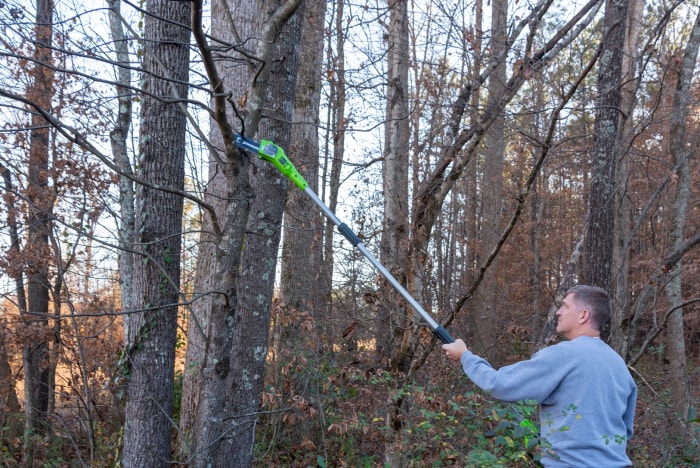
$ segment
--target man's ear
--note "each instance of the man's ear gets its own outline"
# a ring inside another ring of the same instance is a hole
[[[579,321],[581,324],[585,323],[590,319],[591,315],[589,310],[587,309],[583,309],[579,311],[580,315],[579,317]]]

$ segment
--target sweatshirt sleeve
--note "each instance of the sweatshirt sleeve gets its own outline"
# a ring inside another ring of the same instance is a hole
[[[540,404],[553,392],[563,377],[556,372],[554,367],[551,363],[550,354],[546,348],[529,359],[496,370],[484,359],[468,351],[464,352],[460,358],[465,374],[479,387],[497,399],[508,402],[513,402],[526,399],[535,400]]]
[[[633,383],[632,390],[628,398],[626,409],[623,419],[626,426],[627,432],[627,440],[629,441],[632,437],[634,432],[633,429],[634,418],[636,406],[637,394],[637,387]]]

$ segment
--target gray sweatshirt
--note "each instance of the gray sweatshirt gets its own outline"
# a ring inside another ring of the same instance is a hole
[[[462,354],[461,361],[465,374],[478,386],[498,400],[513,402],[526,399],[535,400],[540,404],[540,434],[551,444],[551,448],[541,461],[545,467],[602,467],[607,468],[632,466],[626,452],[627,441],[633,436],[633,423],[637,394],[637,387],[622,358],[604,342],[597,338],[583,336],[542,349],[531,358],[496,370],[484,359],[468,351]]]

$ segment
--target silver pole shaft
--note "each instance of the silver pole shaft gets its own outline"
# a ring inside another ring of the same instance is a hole
[[[438,329],[439,325],[422,307],[398,281],[367,249],[357,236],[343,223],[337,217],[314,192],[308,185],[304,190],[331,221],[338,227],[340,232],[364,255],[391,285],[411,306],[427,323],[433,331]]]

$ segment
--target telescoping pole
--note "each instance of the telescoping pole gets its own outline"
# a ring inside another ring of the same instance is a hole
[[[322,211],[337,227],[339,232],[369,260],[372,264],[389,283],[409,304],[423,319],[428,325],[434,335],[445,344],[453,343],[454,340],[444,327],[436,322],[397,280],[369,251],[354,232],[344,223],[339,220],[333,211],[331,211],[309,186],[305,179],[301,176],[292,163],[286,156],[283,149],[268,140],[255,141],[249,138],[237,134],[235,138],[237,144],[240,148],[257,154],[260,158],[272,163],[276,167],[298,187],[306,193]]]

